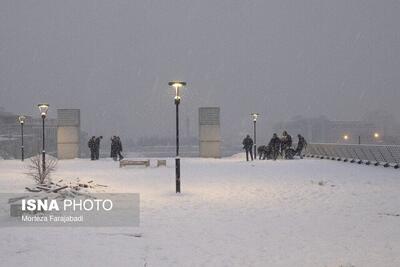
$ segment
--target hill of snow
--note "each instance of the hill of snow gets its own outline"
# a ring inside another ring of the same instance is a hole
[[[173,159],[168,159],[168,166],[158,168],[153,165],[149,168],[139,167],[119,168],[117,163],[107,159],[92,161],[80,159],[59,161],[58,168],[53,177],[67,179],[92,179],[99,183],[108,185],[104,192],[127,192],[140,193],[141,203],[141,227],[131,228],[0,228],[0,261],[2,266],[111,266],[318,266],[338,267],[343,266],[400,266],[400,205],[400,176],[398,170],[320,160],[264,161],[244,162],[243,155],[230,158],[216,159],[182,158],[182,194],[175,194]],[[23,192],[25,187],[34,184],[25,174],[27,163],[14,160],[0,162],[0,192]]]

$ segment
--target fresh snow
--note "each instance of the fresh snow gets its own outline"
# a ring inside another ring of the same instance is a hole
[[[105,159],[95,162],[82,159],[59,161],[57,170],[53,177],[73,180],[77,177],[108,185],[105,192],[127,192],[140,193],[141,203],[141,227],[125,228],[68,228],[64,227],[22,228],[0,228],[0,266],[259,266],[282,266],[373,267],[400,266],[400,217],[396,216],[400,211],[400,173],[396,169],[367,166],[323,160],[263,161],[245,162],[242,154],[231,158],[215,159],[182,158],[182,194],[175,194],[174,168],[173,159],[168,159],[168,167],[155,167],[153,162],[151,168],[137,167],[118,168],[118,163]],[[23,192],[25,186],[33,186],[32,181],[25,174],[28,161],[0,160],[0,192]]]

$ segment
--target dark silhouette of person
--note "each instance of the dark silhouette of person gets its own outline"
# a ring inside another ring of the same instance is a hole
[[[270,149],[271,147],[272,159],[275,160],[276,160],[280,152],[281,146],[281,141],[279,137],[278,137],[276,133],[274,133],[272,138],[271,139],[269,143]]]
[[[122,144],[122,143],[119,136],[116,137],[117,152],[119,159],[118,159],[119,161],[123,159],[124,158],[121,153],[123,151]]]
[[[243,145],[243,149],[245,149],[246,153],[246,160],[249,161],[249,153],[251,157],[252,162],[253,160],[253,155],[252,151],[253,145],[253,141],[249,134],[244,139],[242,143]]]
[[[113,136],[111,139],[111,149],[110,156],[115,162],[117,159],[117,143],[116,136]]]
[[[100,136],[96,138],[95,141],[95,159],[97,160],[99,159],[99,155],[101,139],[104,137],[102,136]]]
[[[301,155],[302,150],[306,148],[307,144],[306,140],[305,139],[302,135],[298,134],[298,142],[296,150],[296,155],[300,156],[301,160],[303,158],[302,153]]]
[[[290,147],[291,149],[292,143],[292,139],[291,135],[288,134],[287,131],[283,131],[282,137],[281,140],[281,153],[282,157],[286,159],[287,157],[286,152]]]
[[[91,158],[91,160],[95,160],[96,156],[96,149],[95,140],[95,136],[93,136],[89,139],[88,144],[88,146],[90,150]]]

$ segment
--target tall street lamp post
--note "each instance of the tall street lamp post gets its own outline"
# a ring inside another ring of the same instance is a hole
[[[172,81],[167,84],[175,89],[175,95],[174,102],[176,106],[176,154],[175,163],[176,189],[176,193],[180,193],[181,192],[180,171],[180,167],[179,146],[179,106],[181,99],[180,93],[180,89],[186,86],[186,82],[180,81]]]
[[[21,126],[21,160],[24,161],[24,126],[23,128],[25,121],[26,117],[22,115],[18,117],[18,120]]]
[[[256,161],[257,157],[257,148],[256,141],[257,143],[256,138],[256,125],[257,119],[259,115],[258,113],[252,113],[250,114],[253,118],[253,128],[254,134],[253,132],[254,142],[254,158]]]
[[[42,120],[42,159],[42,173],[45,173],[46,169],[45,156],[45,119],[47,115],[48,107],[49,109],[49,104],[44,103],[42,104],[38,104],[38,107],[40,111]]]

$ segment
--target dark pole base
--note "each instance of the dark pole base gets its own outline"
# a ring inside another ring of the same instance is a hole
[[[43,151],[42,154],[42,170],[44,174],[46,170],[45,155],[45,151]]]
[[[24,161],[24,147],[21,147],[21,160]]]
[[[175,163],[176,179],[176,193],[180,193],[181,192],[180,175],[180,158],[175,158]]]

